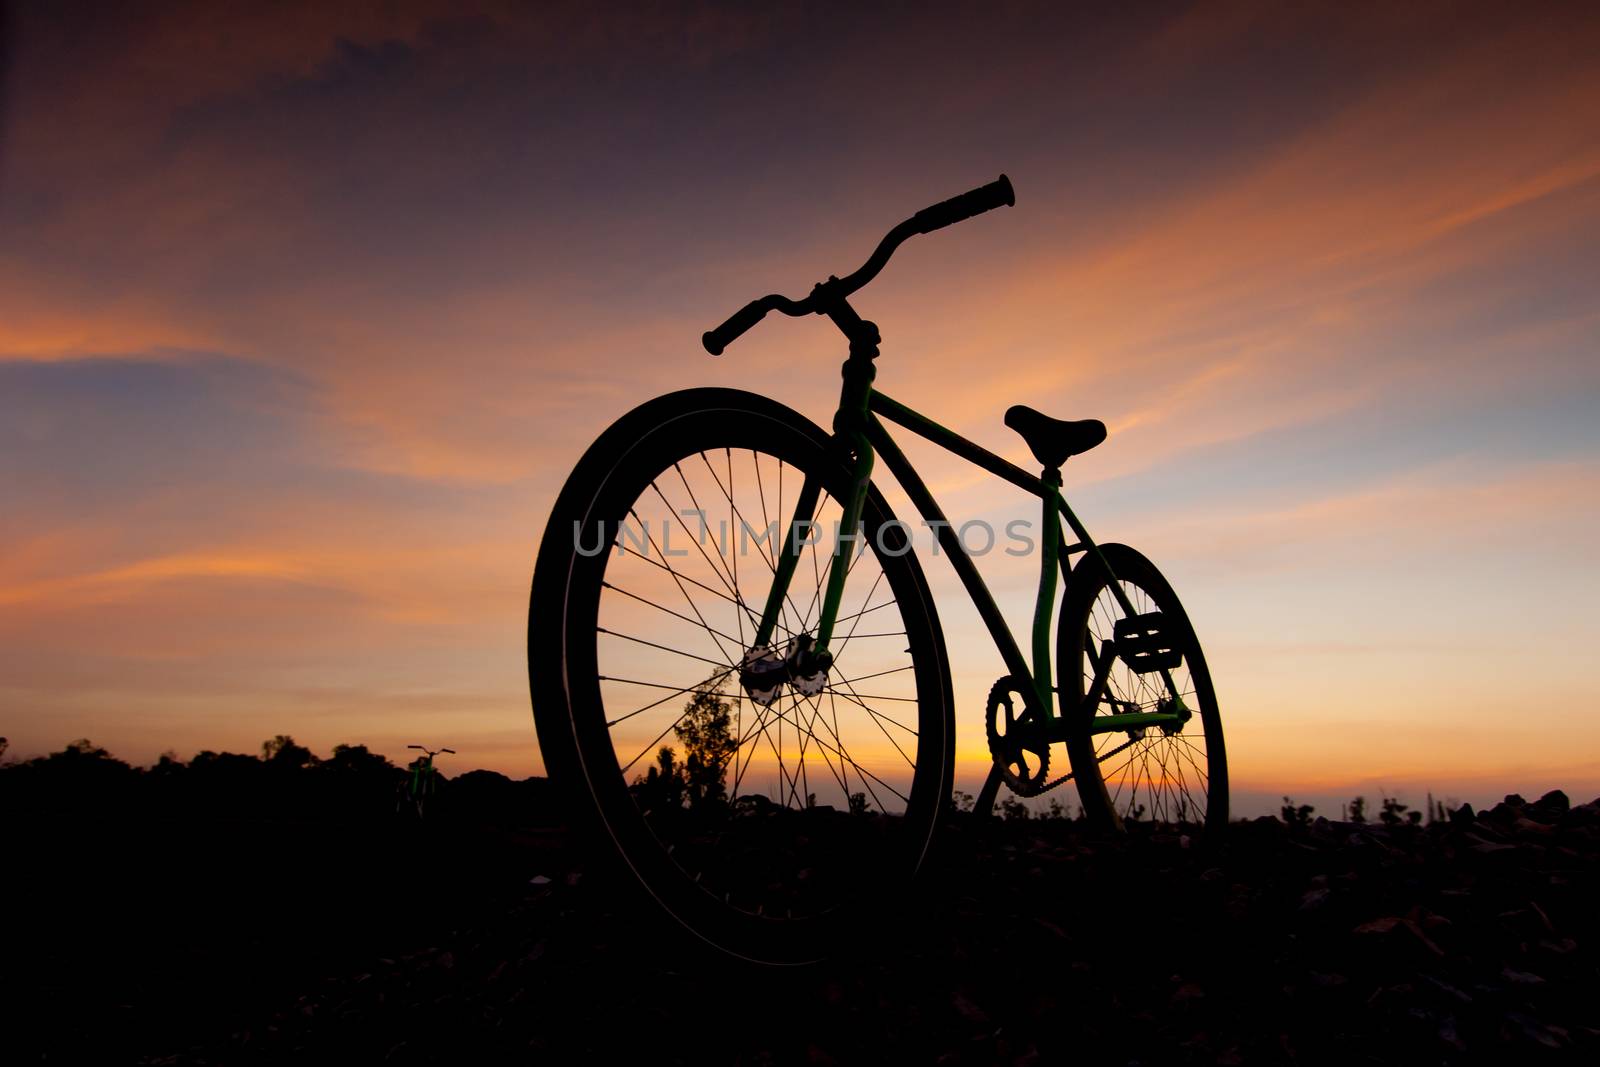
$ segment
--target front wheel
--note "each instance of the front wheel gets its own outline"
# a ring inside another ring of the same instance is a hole
[[[663,396],[624,416],[588,450],[559,496],[537,560],[530,610],[529,666],[536,724],[545,762],[575,811],[629,879],[696,937],[726,952],[761,963],[793,964],[818,959],[863,916],[900,911],[909,878],[922,866],[951,786],[953,717],[948,665],[930,593],[904,532],[875,488],[869,492],[830,648],[832,669],[765,689],[741,684],[744,664],[784,656],[815,637],[850,472],[826,433],[792,410],[750,393],[704,388]],[[760,649],[755,640],[787,529],[792,521],[811,522],[771,639]],[[801,499],[815,499],[810,515],[797,513]]]
[[[1127,821],[1142,821],[1167,827],[1216,830],[1228,820],[1228,779],[1222,731],[1212,680],[1191,623],[1169,584],[1149,560],[1126,545],[1106,544],[1087,554],[1072,571],[1062,605],[1058,635],[1058,673],[1063,712],[1071,727],[1066,747],[1086,818],[1103,826],[1121,830]],[[1179,720],[1114,730],[1096,730],[1110,715],[1170,714]]]

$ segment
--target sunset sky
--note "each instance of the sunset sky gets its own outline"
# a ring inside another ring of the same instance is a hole
[[[133,763],[206,748],[251,751],[279,732],[319,750],[358,741],[398,758],[412,741],[459,752],[443,769],[543,773],[529,707],[524,644],[532,562],[556,491],[589,442],[634,404],[673,388],[718,384],[772,394],[825,425],[837,400],[840,338],[824,321],[772,319],[714,360],[698,337],[750,298],[854,269],[886,228],[920,207],[1008,173],[1017,205],[913,242],[855,303],[885,334],[878,386],[1011,460],[1036,466],[1000,417],[1013,402],[1109,425],[1109,442],[1065,468],[1067,496],[1096,537],[1135,544],[1165,570],[1193,617],[1217,680],[1238,812],[1267,811],[1284,792],[1326,806],[1357,793],[1492,800],[1508,790],[1600,795],[1600,711],[1594,695],[1600,465],[1600,15],[1581,4],[571,5],[205,3],[11,6],[0,122],[0,731],[23,758],[85,735]],[[956,672],[960,786],[984,773],[983,695],[1003,668],[945,563],[927,559]],[[906,440],[947,513],[997,522],[1033,513],[1027,497]],[[981,565],[1020,634],[1032,605],[1035,561],[988,557]]]

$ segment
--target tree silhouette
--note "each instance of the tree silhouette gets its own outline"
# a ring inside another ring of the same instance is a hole
[[[1289,826],[1295,828],[1305,828],[1309,826],[1315,809],[1313,805],[1307,804],[1296,805],[1290,797],[1283,796],[1283,804],[1281,809],[1281,818]]]
[[[731,732],[730,705],[721,692],[720,682],[709,681],[699,686],[685,707],[684,714],[673,730],[686,751],[683,765],[684,791],[690,806],[696,809],[713,807],[726,803],[726,770],[734,755],[736,744]]]
[[[50,759],[66,761],[87,760],[107,760],[112,758],[107,750],[94,744],[86,738],[81,738],[68,744],[62,752],[51,754]]]
[[[648,811],[677,810],[687,806],[699,812],[727,804],[726,772],[737,746],[731,730],[731,705],[722,693],[719,680],[711,679],[697,686],[673,730],[686,753],[680,762],[675,747],[663,746],[658,750],[656,764],[632,781],[633,790],[641,807]]]
[[[640,804],[646,811],[677,810],[683,806],[686,784],[682,770],[677,763],[674,749],[669,746],[662,746],[658,751],[656,765],[650,767],[645,775],[634,779],[633,785],[636,796]]]
[[[336,744],[333,749],[331,757],[323,764],[324,768],[339,772],[393,776],[398,769],[384,756],[370,752],[366,745]]]
[[[42,808],[70,811],[104,810],[113,805],[125,805],[131,788],[137,785],[138,771],[87,739],[77,739],[59,751],[7,766],[8,787],[25,788],[30,796],[29,802]]]
[[[298,745],[290,735],[278,735],[262,744],[262,759],[273,766],[289,770],[298,770],[318,762],[317,758],[306,746]]]

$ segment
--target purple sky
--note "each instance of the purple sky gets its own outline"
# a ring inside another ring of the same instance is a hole
[[[397,756],[414,740],[458,749],[457,766],[539,773],[522,650],[531,562],[556,490],[589,441],[631,406],[670,388],[720,384],[771,393],[824,424],[836,399],[839,343],[822,322],[772,320],[714,361],[697,337],[753,295],[791,292],[859,263],[881,232],[910,211],[1008,172],[1018,205],[908,246],[857,305],[884,329],[883,390],[1021,463],[1027,452],[999,420],[1013,401],[1109,423],[1110,441],[1066,469],[1068,496],[1099,538],[1134,543],[1161,564],[1186,602],[1213,664],[1242,811],[1289,793],[1326,803],[1362,790],[1489,799],[1507,790],[1600,793],[1600,732],[1586,668],[1594,661],[1599,424],[1600,21],[1580,5],[628,5],[298,4],[11,5],[0,156],[0,725],[21,757],[86,736],[137,763],[289,733],[320,751],[353,740]],[[929,561],[956,669],[961,780],[982,776],[982,696],[1002,669],[947,567]],[[1004,524],[1027,500],[912,446],[945,510]],[[1020,631],[1031,607],[1032,561],[984,560],[984,570]]]

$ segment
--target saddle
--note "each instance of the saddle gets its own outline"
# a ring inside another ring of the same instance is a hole
[[[1103,442],[1107,436],[1107,429],[1101,420],[1056,420],[1022,404],[1008,408],[1004,418],[1005,424],[1021,435],[1038,461],[1047,469],[1057,468],[1072,456],[1084,453]]]

